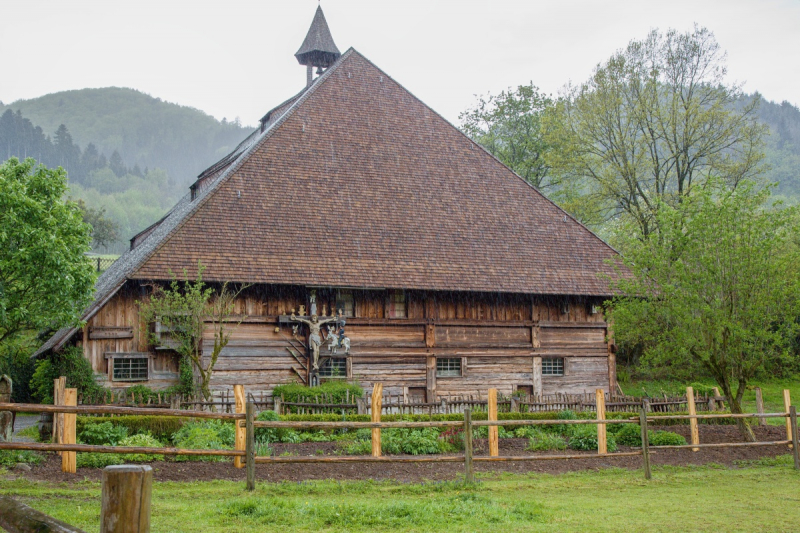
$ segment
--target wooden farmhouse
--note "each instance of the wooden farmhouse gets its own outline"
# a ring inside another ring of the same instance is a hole
[[[151,346],[137,306],[153,284],[170,281],[172,273],[196,272],[199,261],[205,268],[203,281],[251,284],[236,301],[237,326],[215,367],[211,386],[220,391],[242,383],[249,392],[271,391],[278,384],[337,379],[356,381],[366,388],[380,381],[385,393],[433,402],[441,395],[470,395],[494,386],[502,393],[574,393],[613,388],[616,384],[614,352],[600,305],[610,294],[606,276],[614,276],[614,250],[353,48],[340,55],[320,8],[296,58],[307,67],[307,87],[265,114],[258,128],[230,154],[199,175],[186,195],[164,218],[131,239],[130,249],[98,278],[94,302],[82,313],[85,327],[61,329],[39,350],[60,352],[67,345],[79,345],[106,387],[122,388],[140,383],[161,390],[178,380],[178,356],[166,346]],[[314,313],[321,323],[319,370],[313,368],[311,328]],[[351,347],[331,355],[327,343],[343,329]],[[329,320],[340,309],[343,319]]]

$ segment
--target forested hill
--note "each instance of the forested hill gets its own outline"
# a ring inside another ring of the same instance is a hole
[[[758,110],[758,117],[770,127],[770,134],[767,138],[765,148],[766,162],[770,168],[767,173],[766,178],[770,181],[778,183],[777,194],[781,195],[794,202],[800,202],[800,109],[788,102],[778,103],[762,100]]]
[[[116,150],[129,167],[152,168],[156,167],[165,170],[172,180],[187,185],[203,170],[228,153],[251,132],[252,128],[243,128],[237,122],[219,121],[197,109],[166,102],[132,89],[111,87],[98,89],[84,89],[55,93],[28,100],[20,100],[6,105],[0,104],[0,116],[8,109],[17,110],[47,135],[53,135],[61,124],[65,124],[75,144],[83,149],[91,142],[99,152],[109,157]]]

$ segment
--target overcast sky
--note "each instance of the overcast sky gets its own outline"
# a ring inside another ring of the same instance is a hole
[[[532,81],[547,93],[556,93],[567,81],[585,81],[596,65],[635,38],[643,38],[651,28],[689,30],[694,23],[710,28],[727,54],[730,81],[743,82],[746,91],[760,91],[767,99],[800,104],[800,0],[691,0],[627,1],[595,0],[390,1],[322,0],[322,5],[335,41],[342,52],[352,46],[454,124],[460,112],[475,103],[475,95],[495,92]],[[220,119],[239,117],[243,124],[255,124],[266,111],[304,87],[306,70],[293,57],[309,28],[318,0],[228,0],[224,1],[132,0],[1,0],[0,5],[0,101],[7,103],[63,90],[109,86],[130,87],[171,102],[198,108]]]

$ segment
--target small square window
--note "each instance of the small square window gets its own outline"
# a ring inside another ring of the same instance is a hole
[[[336,378],[347,379],[347,373],[346,358],[329,358],[320,364],[319,376],[325,378]]]
[[[339,309],[343,310],[344,317],[355,317],[354,306],[354,297],[352,291],[348,290],[341,290],[337,291],[336,300],[336,309],[334,313],[338,312]]]
[[[144,381],[148,380],[148,360],[145,356],[141,358],[113,358],[113,369],[112,380],[117,381]]]
[[[564,376],[564,358],[542,358],[542,375],[553,376]]]
[[[437,358],[436,363],[436,377],[462,377],[462,371],[461,358]]]
[[[405,292],[401,290],[390,291],[388,295],[388,318],[406,318],[407,315],[406,310],[406,296]]]

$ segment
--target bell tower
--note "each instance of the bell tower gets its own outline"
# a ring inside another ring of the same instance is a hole
[[[316,75],[320,75],[342,55],[334,42],[323,12],[319,5],[310,28],[300,48],[295,55],[299,63],[307,66],[307,87],[313,83],[313,68],[317,67]]]

